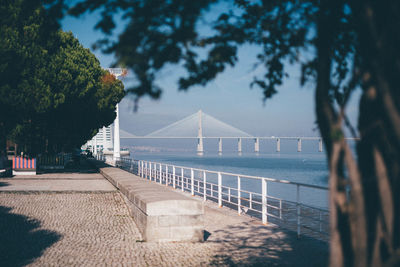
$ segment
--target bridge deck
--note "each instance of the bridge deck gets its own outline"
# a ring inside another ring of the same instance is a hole
[[[18,190],[3,190],[0,194],[0,231],[2,238],[0,245],[0,261],[12,266],[28,264],[32,266],[53,265],[81,265],[90,266],[118,264],[140,266],[202,266],[216,265],[221,266],[244,265],[271,265],[322,266],[326,265],[328,249],[326,243],[310,238],[297,239],[295,233],[285,231],[273,225],[264,226],[257,221],[245,216],[239,216],[233,211],[223,208],[217,208],[212,204],[206,203],[205,215],[207,240],[202,243],[143,243],[138,230],[128,211],[123,199],[118,191],[102,192],[93,185],[84,192],[79,192],[74,189],[74,181],[83,181],[108,182],[97,174],[68,173],[70,174],[49,174],[23,178],[15,181],[24,181],[56,183],[58,181],[63,181],[64,192],[38,189],[18,187]],[[4,183],[2,188],[6,189],[8,185]]]

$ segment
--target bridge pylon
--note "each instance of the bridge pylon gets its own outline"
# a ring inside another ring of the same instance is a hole
[[[199,119],[198,122],[198,136],[197,153],[198,155],[202,155],[204,154],[203,139],[202,121],[202,112],[200,109],[198,112]]]

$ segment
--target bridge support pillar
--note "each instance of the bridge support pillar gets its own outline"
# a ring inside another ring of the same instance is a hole
[[[254,141],[255,141],[254,148],[255,152],[258,153],[259,153],[259,138],[255,138]]]
[[[280,152],[280,138],[277,138],[276,142],[277,140],[276,147],[276,151],[279,152]]]
[[[298,146],[297,151],[300,152],[302,151],[302,141],[299,137],[297,145],[297,148]]]
[[[322,139],[319,139],[319,152],[322,152],[323,150],[323,148]]]
[[[219,138],[218,143],[218,154],[221,155],[222,153],[222,138]]]
[[[242,138],[238,138],[238,153],[241,154],[242,152]]]
[[[204,151],[203,142],[203,138],[201,137],[198,138],[197,150],[197,154],[199,155],[203,155]]]
[[[198,138],[197,151],[197,155],[202,156],[204,152],[203,143],[202,125],[202,112],[200,109],[198,113],[199,118],[198,123]]]

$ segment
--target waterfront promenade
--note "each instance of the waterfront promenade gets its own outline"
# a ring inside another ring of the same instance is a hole
[[[325,266],[327,262],[328,246],[324,242],[304,237],[298,240],[295,233],[285,231],[274,225],[263,226],[258,219],[253,219],[247,216],[238,216],[235,211],[224,208],[217,208],[214,203],[205,202],[205,227],[207,240],[202,243],[150,243],[142,242],[139,231],[129,213],[123,197],[108,181],[88,165],[84,163],[78,170],[64,173],[51,173],[25,177],[17,176],[10,179],[0,179],[0,261],[3,266],[141,266]]]

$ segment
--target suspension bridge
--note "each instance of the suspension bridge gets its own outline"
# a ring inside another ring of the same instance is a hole
[[[116,117],[114,124],[113,148],[114,152],[113,159],[120,158],[120,139],[193,139],[197,140],[197,153],[201,156],[204,152],[203,139],[218,139],[218,153],[222,154],[223,148],[222,144],[224,139],[237,139],[237,149],[238,153],[242,153],[242,140],[246,139],[250,139],[254,140],[254,150],[256,153],[260,152],[260,140],[275,140],[276,144],[276,151],[280,153],[281,147],[281,140],[297,140],[297,151],[302,152],[302,140],[313,140],[318,141],[318,151],[321,152],[323,151],[322,137],[290,136],[255,136],[215,118],[205,113],[201,110],[180,120],[166,126],[160,129],[143,136],[138,136],[120,129],[119,122],[119,108],[117,103],[116,110]],[[93,140],[88,142],[94,143],[90,146],[95,147],[93,152],[97,155],[98,140],[106,142],[106,130],[104,127],[101,133],[105,136],[99,137],[95,136]],[[118,68],[113,69],[106,69],[118,78],[126,76],[126,70]],[[344,138],[347,140],[358,140],[358,138]],[[111,135],[108,138],[111,143]]]
[[[318,151],[323,152],[323,146],[321,137],[289,136],[254,136],[246,132],[217,119],[212,116],[205,113],[201,110],[178,121],[143,136],[137,136],[121,130],[120,139],[197,139],[197,153],[200,155],[204,153],[203,139],[218,139],[218,153],[222,153],[223,149],[222,144],[224,139],[237,139],[237,149],[240,154],[242,151],[242,139],[254,139],[254,150],[256,153],[260,151],[260,140],[264,139],[271,140],[276,140],[276,151],[280,153],[281,145],[281,140],[297,140],[297,151],[302,152],[302,140],[314,140],[318,141]],[[354,138],[346,138],[349,139],[356,139]]]

